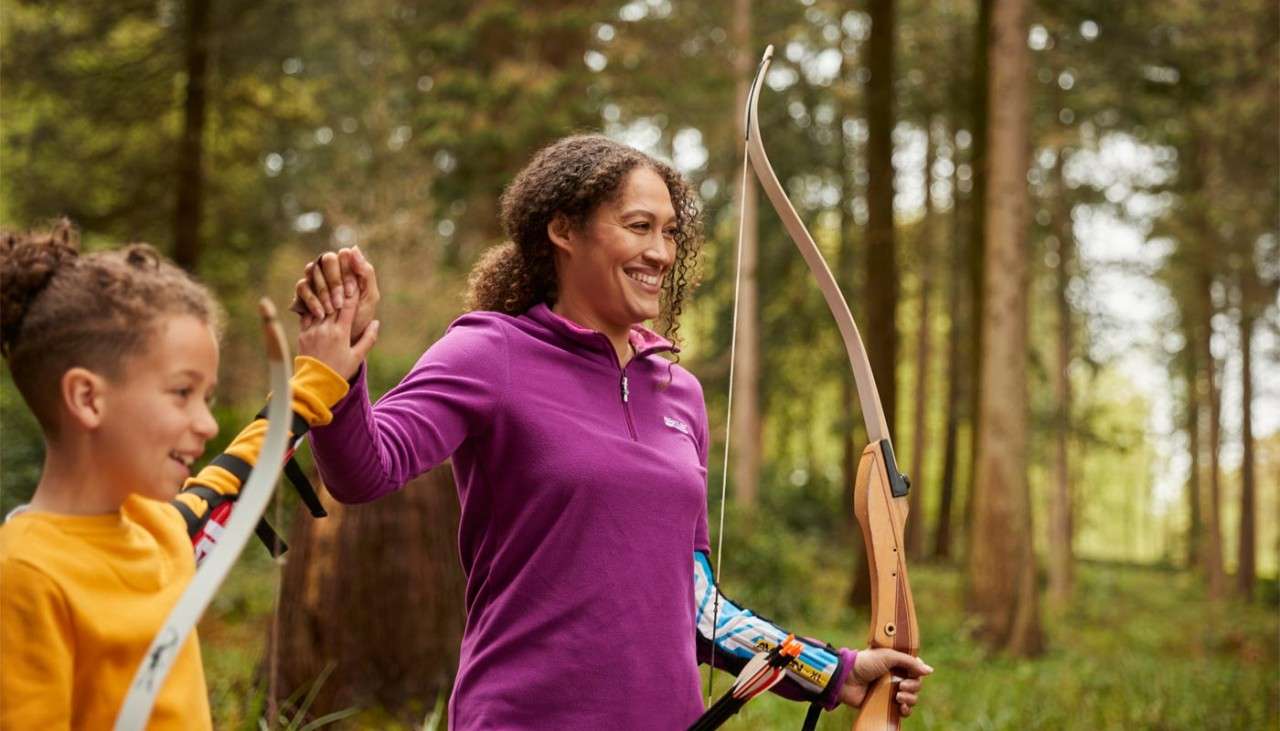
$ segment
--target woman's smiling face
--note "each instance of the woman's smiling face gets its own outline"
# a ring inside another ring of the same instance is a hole
[[[677,223],[676,215],[666,183],[655,171],[647,167],[639,167],[626,174],[615,197],[602,203],[579,228],[560,216],[551,224],[549,233],[558,250],[557,262],[559,298],[596,322],[586,323],[602,329],[626,329],[659,316],[662,288],[675,260]]]

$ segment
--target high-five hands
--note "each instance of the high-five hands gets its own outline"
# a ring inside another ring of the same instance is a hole
[[[303,277],[295,283],[295,298],[288,308],[299,315],[304,329],[316,321],[337,313],[349,300],[356,299],[357,305],[351,325],[351,343],[355,343],[374,319],[380,297],[375,269],[358,247],[348,247],[335,252],[327,252],[305,266]]]
[[[380,296],[374,268],[357,246],[326,253],[306,265],[302,278],[295,283],[295,298],[289,308],[300,315],[299,354],[314,357],[348,380],[354,376],[376,341],[380,324],[374,317]]]

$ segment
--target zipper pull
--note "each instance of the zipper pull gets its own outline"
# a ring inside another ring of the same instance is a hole
[[[621,378],[621,398],[624,403],[628,402],[629,397],[629,393],[628,382],[627,376],[623,375]]]

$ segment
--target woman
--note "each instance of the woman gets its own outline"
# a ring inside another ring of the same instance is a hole
[[[711,626],[716,622],[716,664],[739,669],[760,641],[775,645],[787,633],[718,595],[710,570],[706,514],[707,421],[701,387],[690,373],[667,358],[677,347],[642,324],[655,319],[671,334],[688,295],[699,243],[697,199],[671,167],[599,135],[566,138],[538,153],[502,196],[501,217],[510,242],[487,253],[470,276],[469,313],[456,320],[399,384],[371,408],[367,398],[349,397],[335,405],[331,425],[311,431],[316,460],[328,490],[341,502],[367,502],[398,489],[415,476],[451,457],[461,503],[460,550],[467,578],[467,621],[449,716],[454,728],[685,728],[703,712],[696,661],[710,656]],[[931,672],[920,660],[884,649],[857,653],[809,642],[778,692],[827,706],[860,703],[868,682],[895,666],[916,677]],[[324,255],[296,285],[306,331],[362,291],[353,334],[370,322],[378,291],[372,268],[357,250]],[[899,686],[903,714],[915,704],[918,678]],[[358,365],[346,373],[356,394],[366,394],[365,369]]]

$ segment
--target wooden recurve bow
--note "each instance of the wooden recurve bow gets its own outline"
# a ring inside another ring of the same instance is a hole
[[[807,265],[837,323],[853,375],[870,444],[863,450],[853,490],[853,507],[865,541],[871,579],[871,621],[868,644],[871,648],[887,647],[915,656],[919,650],[918,625],[905,562],[904,529],[908,511],[909,480],[899,471],[875,381],[856,323],[833,275],[813,239],[782,189],[764,150],[757,118],[758,100],[774,49],[769,45],[764,54],[748,97],[746,128],[747,161]],[[858,731],[895,731],[900,728],[899,705],[895,700],[897,683],[890,673],[872,683],[853,728]]]
[[[288,345],[270,300],[263,299],[259,305],[268,357],[272,395],[267,408],[268,428],[253,470],[243,485],[231,516],[220,535],[216,546],[200,565],[190,584],[178,600],[148,649],[131,683],[115,722],[114,731],[137,731],[146,727],[157,696],[184,642],[251,537],[270,499],[281,472],[289,441],[292,410]]]

